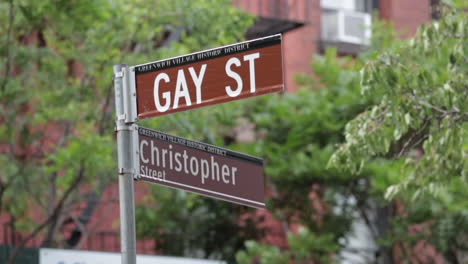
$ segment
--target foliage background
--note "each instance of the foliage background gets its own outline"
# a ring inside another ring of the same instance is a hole
[[[71,221],[76,225],[75,231],[85,236],[88,231],[86,226],[90,216],[80,217],[83,207],[90,208],[97,202],[102,202],[102,191],[116,182],[112,73],[112,65],[123,62],[131,65],[240,41],[247,27],[254,21],[252,17],[232,7],[230,1],[199,0],[193,1],[122,1],[118,0],[78,1],[16,1],[12,0],[0,2],[0,46],[0,134],[1,150],[0,158],[3,170],[0,174],[0,213],[10,215],[9,225],[24,234],[20,245],[37,238],[43,247],[79,247],[74,238],[68,237],[61,230],[62,225]],[[214,217],[223,214],[222,210],[215,210]]]
[[[159,252],[166,254],[235,260],[239,263],[287,263],[340,263],[345,252],[350,251],[366,256],[377,254],[386,263],[425,257],[411,249],[423,240],[435,246],[447,263],[459,263],[468,248],[467,179],[467,101],[466,14],[462,0],[453,2],[439,22],[422,28],[414,39],[408,42],[396,41],[395,34],[379,23],[370,50],[356,58],[339,57],[332,49],[312,60],[313,76],[298,76],[297,81],[304,88],[297,93],[262,97],[168,116],[142,122],[143,126],[264,157],[266,161],[266,174],[272,194],[268,202],[268,210],[283,224],[288,246],[281,248],[263,243],[271,230],[260,228],[263,220],[252,210],[186,193],[153,186],[137,212],[139,237],[157,241]],[[60,227],[71,218],[75,223],[79,232],[86,233],[86,222],[75,217],[82,204],[99,198],[103,190],[115,182],[115,144],[113,128],[112,64],[124,62],[131,65],[239,41],[255,19],[231,7],[230,1],[197,0],[77,1],[9,1],[0,2],[0,46],[0,159],[3,169],[0,173],[0,213],[11,215],[10,223],[25,235],[22,244],[35,237],[41,239],[41,247],[79,247],[61,233]],[[377,247],[355,249],[348,247],[356,221],[362,221],[370,230]],[[246,124],[254,129],[255,141],[248,143],[237,141],[237,128]],[[39,215],[31,216],[29,208],[36,208]]]

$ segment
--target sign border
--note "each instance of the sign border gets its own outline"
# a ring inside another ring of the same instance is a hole
[[[138,143],[140,134],[143,136],[148,137],[178,145],[195,150],[209,153],[214,155],[231,158],[248,162],[261,166],[263,170],[264,159],[253,156],[235,151],[194,140],[192,140],[172,135],[156,130],[134,125],[137,128],[135,132]],[[193,193],[207,197],[221,200],[246,206],[265,209],[266,205],[265,202],[261,202],[244,198],[222,193],[217,191],[206,189],[164,179],[165,180],[159,180],[147,175],[142,175],[139,170],[137,170],[135,179],[179,190],[187,191]],[[224,151],[226,155],[222,155],[215,152],[208,151],[195,147],[200,145],[210,147],[219,151]],[[138,166],[139,164],[139,143],[136,146],[136,153],[138,153]],[[263,173],[263,183],[265,188],[265,176]],[[195,143],[187,145],[188,142]],[[147,133],[140,132],[145,130]],[[172,137],[172,141],[168,139]],[[186,142],[185,144],[180,142]],[[166,184],[162,184],[163,181]]]
[[[285,89],[284,64],[282,38],[282,33],[273,35],[214,48],[183,55],[132,66],[129,66],[132,80],[130,85],[133,89],[134,100],[131,101],[135,106],[135,121],[181,112],[229,102],[236,101],[273,93],[284,93]],[[212,60],[245,52],[251,50],[256,50],[279,45],[281,61],[281,82],[277,84],[265,87],[252,93],[243,93],[235,98],[231,98],[227,96],[211,98],[193,106],[185,106],[178,109],[171,108],[166,111],[161,112],[153,108],[142,112],[138,112],[139,99],[141,99],[138,92],[137,75],[162,71],[166,69],[176,68],[208,60]]]
[[[244,161],[250,162],[259,165],[264,165],[264,160],[261,158],[239,152],[217,146],[199,141],[189,139],[173,135],[156,130],[139,126],[137,126],[137,134],[139,135],[141,134],[145,136],[154,138],[160,140],[179,145],[189,148],[197,150],[206,152],[211,154],[233,158]],[[226,152],[226,155],[222,155],[215,153],[203,150],[199,148],[193,147],[196,145],[202,145],[216,149],[222,151]],[[174,138],[174,141],[162,139],[153,134],[157,134],[165,136],[167,138]],[[184,141],[189,142],[194,143],[190,145],[180,143]],[[144,131],[146,130],[148,134],[145,134],[139,131]]]
[[[277,34],[269,36],[255,39],[236,43],[214,48],[195,52],[178,56],[145,63],[132,66],[130,67],[134,69],[135,75],[147,73],[185,65],[198,62],[212,59],[227,56],[245,51],[257,49],[270,46],[277,45],[282,43],[282,34]],[[157,67],[158,62],[160,64],[164,62],[176,59],[180,59],[182,61],[186,58],[205,53],[210,52],[214,52],[218,51],[219,49],[221,52],[219,55],[211,56],[200,59],[188,61],[183,62],[173,65],[173,64]],[[249,44],[249,47],[245,49],[229,52],[227,53],[223,52],[225,48],[233,47],[248,44]],[[147,66],[151,67],[152,64],[153,69],[147,69],[143,70],[141,66]],[[284,86],[284,80],[283,82],[283,88]]]

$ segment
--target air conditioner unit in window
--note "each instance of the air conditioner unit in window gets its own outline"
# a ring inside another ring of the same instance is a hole
[[[360,51],[368,45],[371,37],[371,15],[367,13],[336,9],[334,10],[328,10],[324,9],[322,15],[322,43],[326,46],[337,46],[340,52],[349,53],[356,53]]]

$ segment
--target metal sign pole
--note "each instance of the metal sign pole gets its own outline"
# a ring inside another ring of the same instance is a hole
[[[120,214],[121,238],[121,264],[136,264],[136,246],[135,223],[134,192],[133,137],[136,132],[133,122],[126,122],[127,118],[126,104],[129,97],[129,71],[127,65],[121,64],[113,66],[114,74],[115,102],[117,119],[116,120],[117,144],[118,156],[119,190]]]

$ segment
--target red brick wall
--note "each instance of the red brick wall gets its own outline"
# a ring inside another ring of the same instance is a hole
[[[258,16],[275,18],[280,19],[303,22],[309,21],[313,21],[313,17],[311,15],[311,10],[317,9],[316,7],[320,5],[319,2],[321,1],[313,0],[245,0],[234,0],[233,2],[234,6],[238,7],[250,13],[254,14]]]
[[[431,9],[430,0],[380,0],[380,13],[382,18],[392,22],[402,38],[408,38],[414,35],[417,30],[421,24],[428,22],[431,18]]]
[[[320,33],[320,16],[319,12],[313,12],[316,13],[315,23],[308,24],[295,30],[289,32],[284,35],[283,54],[284,74],[286,90],[289,91],[296,91],[298,87],[294,80],[296,74],[301,73],[312,73],[311,66],[310,67],[313,54],[318,53]]]
[[[320,0],[259,0],[255,1],[249,0],[235,0],[234,5],[250,13],[257,15],[282,19],[304,22],[304,26],[289,32],[283,35],[284,43],[283,57],[284,57],[285,86],[288,91],[294,91],[298,88],[294,81],[295,74],[300,73],[311,73],[310,64],[313,54],[319,52],[321,20]],[[400,33],[401,38],[407,38],[413,36],[419,26],[424,23],[430,21],[431,13],[430,0],[380,0],[379,5],[381,17],[392,22]]]
[[[260,0],[256,1],[248,0],[235,0],[234,5],[252,14],[280,19],[301,22],[305,25],[283,35],[283,54],[284,74],[286,90],[290,91],[294,91],[298,88],[294,81],[294,76],[298,73],[311,73],[310,63],[313,54],[318,52],[319,47],[321,22],[321,14],[320,1],[316,0]]]

